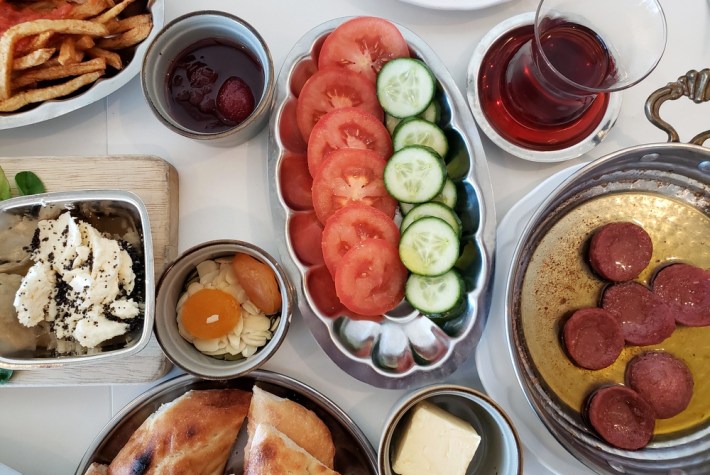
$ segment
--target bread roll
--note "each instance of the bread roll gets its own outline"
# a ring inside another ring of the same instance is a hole
[[[244,475],[337,475],[337,473],[321,463],[317,459],[300,447],[293,441],[269,424],[258,424],[254,430],[248,461],[245,466]]]
[[[222,475],[232,447],[249,408],[251,393],[235,389],[222,389],[220,390],[198,390],[190,391],[170,403],[164,404],[137,429],[109,466],[108,475],[152,475],[163,474]]]
[[[288,399],[280,398],[254,385],[252,401],[249,410],[248,423],[247,427],[249,438],[245,451],[245,457],[248,461],[250,454],[250,447],[258,424],[268,424],[272,426],[314,457],[327,467],[332,469],[335,449],[330,430],[316,414],[297,403]]]

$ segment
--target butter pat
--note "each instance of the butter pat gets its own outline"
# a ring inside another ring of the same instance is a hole
[[[400,475],[465,475],[468,467],[480,443],[481,438],[472,426],[467,422],[447,412],[434,404],[423,401],[417,404],[412,410],[412,414],[403,434],[394,456],[392,470]]]

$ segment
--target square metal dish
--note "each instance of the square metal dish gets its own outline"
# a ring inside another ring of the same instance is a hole
[[[469,354],[480,338],[489,309],[492,256],[495,245],[495,214],[487,164],[473,118],[463,97],[442,62],[424,41],[406,28],[396,25],[409,45],[411,55],[424,61],[436,76],[437,90],[435,98],[441,105],[441,125],[450,144],[450,150],[446,158],[448,173],[456,184],[458,199],[455,209],[465,225],[461,243],[463,255],[458,264],[466,282],[466,310],[459,316],[440,326],[419,313],[403,310],[406,303],[386,315],[372,319],[352,318],[343,314],[328,315],[318,308],[308,285],[309,279],[317,279],[320,272],[329,272],[322,266],[299,259],[290,232],[291,224],[311,214],[312,210],[295,204],[285,197],[281,182],[295,178],[288,172],[282,172],[282,165],[293,156],[305,154],[306,146],[295,127],[296,91],[315,70],[317,55],[326,36],[348,18],[340,18],[321,24],[303,36],[288,55],[278,79],[275,109],[271,117],[269,143],[269,174],[273,217],[280,241],[280,251],[284,265],[297,288],[300,311],[319,344],[340,367],[353,376],[372,385],[387,388],[402,388],[438,380],[452,372]]]
[[[92,215],[97,222],[92,223],[99,231],[106,232],[109,228],[119,222],[126,226],[125,230],[136,232],[140,240],[140,262],[134,265],[134,269],[139,269],[143,279],[143,289],[139,289],[144,299],[142,303],[143,316],[138,324],[122,337],[116,337],[108,342],[95,353],[76,355],[60,355],[39,345],[34,351],[23,350],[5,354],[0,351],[0,368],[28,370],[42,368],[74,366],[78,364],[91,363],[134,354],[144,348],[148,342],[152,332],[154,316],[154,277],[153,250],[149,218],[144,204],[137,195],[130,192],[109,190],[90,190],[92,191],[58,192],[16,198],[0,202],[0,232],[4,231],[13,216],[25,216],[36,217],[41,214],[48,213],[58,214],[66,210],[75,210],[79,217],[86,220]],[[3,269],[4,272],[21,273],[26,272],[31,260],[13,269]]]

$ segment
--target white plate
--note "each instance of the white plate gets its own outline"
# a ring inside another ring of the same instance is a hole
[[[508,2],[512,0],[399,0],[405,3],[427,8],[443,10],[476,10]]]
[[[78,95],[65,99],[52,100],[46,101],[38,106],[24,112],[0,114],[0,130],[4,130],[37,123],[63,115],[102,99],[117,90],[138,74],[148,45],[164,24],[164,0],[154,0],[149,2],[149,6],[153,19],[153,27],[148,37],[137,46],[134,56],[121,72],[107,79],[100,79],[84,92]]]
[[[496,262],[491,306],[488,323],[477,349],[476,359],[478,373],[486,391],[512,418],[524,447],[524,463],[534,462],[545,467],[553,473],[583,475],[594,473],[571,455],[551,434],[543,424],[527,401],[514,371],[512,359],[506,343],[505,318],[506,283],[515,247],[529,219],[540,204],[559,184],[583,165],[579,164],[563,170],[550,177],[540,184],[511,208],[499,224],[497,232]]]

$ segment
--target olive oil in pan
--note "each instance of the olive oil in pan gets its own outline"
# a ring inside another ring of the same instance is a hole
[[[564,322],[576,309],[598,305],[605,282],[592,273],[587,261],[587,244],[594,231],[603,224],[616,221],[630,221],[642,226],[651,236],[654,249],[650,263],[635,280],[649,285],[657,269],[673,261],[682,261],[704,268],[710,268],[710,218],[691,206],[662,195],[638,192],[627,192],[601,196],[580,205],[561,218],[540,241],[525,272],[520,299],[520,319],[529,354],[542,380],[559,399],[575,411],[581,411],[587,396],[598,386],[613,383],[623,383],[627,362],[640,352],[655,349],[663,349],[684,360],[692,372],[695,384],[693,397],[688,408],[674,418],[656,421],[656,435],[667,434],[687,429],[710,420],[710,342],[710,327],[685,327],[678,325],[671,337],[657,345],[640,347],[627,345],[615,363],[599,371],[585,370],[574,365],[565,353],[560,337]]]

